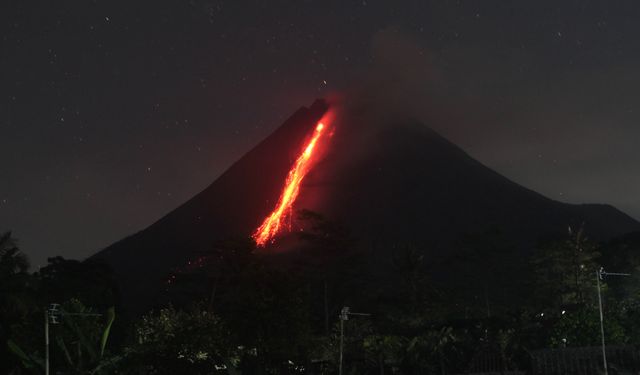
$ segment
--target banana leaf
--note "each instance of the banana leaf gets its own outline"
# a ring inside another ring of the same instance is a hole
[[[110,332],[111,327],[115,319],[115,311],[114,307],[110,307],[107,311],[106,315],[107,317],[107,324],[103,332],[101,342],[100,351],[100,355],[101,359],[103,357],[106,345]]]

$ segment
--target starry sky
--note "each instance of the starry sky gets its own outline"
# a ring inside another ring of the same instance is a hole
[[[607,202],[640,220],[640,152],[637,146],[640,135],[640,70],[640,4],[636,1],[375,1],[283,1],[147,0],[124,2],[116,0],[22,1],[12,0],[0,2],[0,231],[12,230],[35,267],[44,265],[48,256],[83,258],[126,236],[142,229],[205,188],[233,162],[272,131],[297,108],[323,96],[347,91],[371,77],[394,84],[383,94],[420,116],[429,117],[431,126],[485,164],[517,182],[557,200],[569,202]]]

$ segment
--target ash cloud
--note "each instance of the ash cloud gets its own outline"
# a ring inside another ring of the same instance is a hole
[[[630,172],[640,161],[632,140],[640,136],[640,129],[635,125],[640,118],[634,93],[640,78],[632,66],[620,64],[599,67],[581,66],[570,69],[559,69],[532,52],[515,48],[503,51],[487,42],[481,45],[448,45],[438,49],[427,48],[416,38],[395,28],[387,28],[374,34],[370,42],[371,65],[353,81],[343,95],[334,100],[347,124],[362,136],[361,147],[366,148],[367,139],[381,127],[416,120],[431,128],[462,148],[473,157],[511,179],[553,199],[573,203],[610,203],[636,217],[640,217],[640,206],[632,193],[640,188],[640,176]],[[356,148],[349,150],[352,157],[358,157]]]
[[[412,117],[424,119],[426,113],[432,113],[435,109],[435,95],[442,86],[442,77],[435,65],[431,54],[408,36],[394,29],[385,29],[376,33],[372,38],[370,47],[372,63],[370,67],[356,78],[339,102],[343,107],[343,111],[350,116],[365,117],[366,121],[369,126],[382,124],[398,118],[406,119]]]

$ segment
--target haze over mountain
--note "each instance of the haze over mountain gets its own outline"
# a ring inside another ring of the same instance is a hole
[[[527,253],[541,239],[566,233],[568,225],[584,225],[589,235],[597,239],[607,239],[640,229],[640,223],[611,206],[599,204],[572,205],[554,201],[509,180],[476,161],[459,148],[417,121],[400,117],[380,119],[375,126],[368,126],[368,114],[355,111],[339,114],[335,121],[335,132],[325,153],[303,182],[295,209],[308,209],[347,227],[358,241],[359,247],[367,249],[368,263],[382,274],[388,269],[395,243],[410,243],[423,251],[430,264],[451,264],[459,252],[460,242],[465,236],[495,231],[514,248],[506,257],[519,262],[514,271],[523,266]],[[140,303],[152,303],[171,272],[208,250],[218,241],[231,237],[248,237],[275,205],[288,171],[304,140],[330,106],[318,99],[311,107],[299,109],[273,133],[245,155],[203,191],[149,227],[108,247],[90,259],[106,261],[113,267],[125,298]],[[277,251],[280,241],[263,251]],[[291,240],[281,242],[290,245]]]

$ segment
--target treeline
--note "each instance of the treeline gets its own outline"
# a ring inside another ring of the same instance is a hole
[[[57,301],[55,324],[50,321],[50,364],[52,374],[300,374],[336,374],[338,369],[341,335],[338,316],[344,305],[369,316],[353,316],[344,323],[344,374],[377,374],[454,373],[529,370],[531,351],[542,348],[579,347],[600,345],[596,273],[601,267],[632,276],[601,279],[607,343],[632,346],[640,346],[640,235],[632,235],[602,244],[589,240],[582,229],[570,229],[565,237],[543,242],[523,262],[527,266],[508,273],[509,257],[519,253],[494,233],[472,234],[461,240],[456,257],[428,265],[422,247],[399,242],[388,252],[364,251],[344,228],[307,211],[302,213],[310,228],[301,235],[306,250],[266,256],[255,249],[252,240],[231,240],[218,243],[189,266],[170,274],[158,305],[139,317],[128,313],[109,268],[103,264],[51,258],[48,265],[30,274],[28,262],[9,232],[0,237],[0,340],[4,343],[0,355],[0,373],[44,373],[44,311]],[[377,270],[370,258],[390,253],[385,270]],[[448,276],[436,281],[432,275],[439,272]]]

